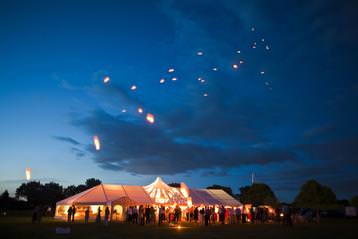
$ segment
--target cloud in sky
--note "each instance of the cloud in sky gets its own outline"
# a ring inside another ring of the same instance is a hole
[[[80,143],[76,140],[70,137],[62,136],[53,136],[54,139],[65,142],[69,143],[76,146],[80,145]]]
[[[207,145],[203,143],[186,142],[156,125],[149,125],[140,121],[129,121],[121,116],[113,116],[103,111],[95,111],[90,115],[82,119],[74,120],[74,125],[83,128],[90,134],[100,135],[100,139],[102,144],[102,151],[95,152],[92,145],[87,145],[87,150],[93,153],[94,159],[101,167],[112,170],[122,170],[134,173],[143,174],[176,174],[198,169],[208,169],[217,167],[224,168],[238,167],[242,165],[253,164],[265,164],[295,159],[295,153],[278,149],[257,149],[253,150],[234,148],[226,149],[220,146]]]

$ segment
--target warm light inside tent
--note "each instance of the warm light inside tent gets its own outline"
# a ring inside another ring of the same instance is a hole
[[[189,197],[187,199],[187,204],[190,209],[192,206],[192,199],[193,198]]]

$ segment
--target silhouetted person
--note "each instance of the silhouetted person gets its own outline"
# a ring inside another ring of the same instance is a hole
[[[210,212],[211,214],[210,208],[207,207],[205,210],[205,226],[208,226],[209,224],[210,216]]]
[[[198,220],[198,216],[199,212],[198,207],[195,207],[194,212],[194,221],[197,222]]]
[[[104,220],[104,224],[107,225],[108,225],[110,211],[108,205],[105,209]]]
[[[99,205],[97,212],[96,221],[96,223],[100,223],[101,221],[101,209]]]
[[[37,220],[38,223],[40,223],[42,219],[43,209],[42,207],[38,207]]]
[[[67,211],[67,221],[70,222],[71,221],[72,213],[73,211],[72,206],[70,206]]]
[[[286,222],[288,226],[293,226],[292,217],[292,213],[291,208],[287,208]]]
[[[32,216],[32,223],[36,222],[38,218],[38,206],[36,206],[33,211]]]
[[[73,204],[72,208],[73,206],[72,213],[72,222],[74,222],[75,215],[76,211],[76,208]]]
[[[84,220],[85,218],[85,223],[87,224],[89,220],[89,215],[90,211],[88,206],[85,211],[85,216]]]

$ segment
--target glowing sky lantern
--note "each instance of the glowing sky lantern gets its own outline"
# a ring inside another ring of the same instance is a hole
[[[137,109],[138,113],[142,114],[143,113],[143,109],[140,107]]]
[[[245,62],[242,60],[240,60],[239,63],[242,64]]]
[[[149,113],[147,113],[146,118],[147,121],[152,124],[155,122],[155,118],[153,114]]]
[[[266,45],[265,48],[266,50],[270,50],[270,49],[269,45]]]
[[[265,71],[261,71],[260,74],[263,75],[265,74]]]
[[[95,135],[94,137],[93,135],[93,142],[96,150],[99,151],[101,148],[101,146],[100,142],[99,137]]]
[[[172,81],[177,81],[177,77],[172,77]]]
[[[161,83],[159,84],[164,84],[165,83],[165,79],[163,78],[161,78],[159,82]]]
[[[265,39],[263,38],[262,37],[261,42],[265,42]]]
[[[236,53],[240,54],[242,52],[239,50],[237,50]]]
[[[206,97],[208,96],[208,93],[204,93],[203,96]]]
[[[174,68],[169,68],[168,71],[169,73],[173,73],[175,71]]]
[[[238,69],[239,68],[238,64],[234,64],[232,65],[233,69]]]
[[[126,109],[122,109],[121,111],[122,113],[126,113],[128,111]]]
[[[205,83],[205,80],[203,79],[200,80],[201,83]]]
[[[108,84],[110,81],[111,80],[109,76],[105,76],[103,80],[104,85],[105,84]]]
[[[255,31],[255,27],[251,27],[251,31],[254,32]]]
[[[213,67],[212,70],[214,71],[218,71],[218,68],[217,67]]]
[[[136,85],[132,85],[130,89],[133,91],[134,91],[138,88],[137,87]]]
[[[31,175],[32,171],[31,168],[26,168],[25,171],[26,179],[27,181],[31,180]]]
[[[197,54],[199,56],[201,56],[205,54],[201,51],[198,51]]]

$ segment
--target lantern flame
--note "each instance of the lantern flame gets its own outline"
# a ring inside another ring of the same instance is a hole
[[[142,114],[143,113],[143,109],[140,107],[137,109],[138,113]]]
[[[239,68],[238,64],[234,64],[231,66],[235,69],[238,69]]]
[[[149,123],[153,124],[155,122],[155,118],[153,114],[149,113],[146,115],[146,119]]]
[[[174,68],[169,68],[168,71],[169,73],[173,73],[175,71]]]
[[[93,142],[96,150],[99,151],[101,148],[101,146],[100,142],[99,137],[95,135],[94,137],[93,135]]]
[[[31,168],[26,168],[25,172],[26,178],[27,181],[31,180],[31,171],[32,173]]]
[[[160,85],[161,84],[165,83],[165,79],[163,78],[161,79],[160,79],[159,83],[160,81]]]
[[[108,76],[104,77],[103,82],[105,84],[109,83],[111,79],[109,78],[111,77]]]
[[[132,91],[134,91],[138,88],[137,87],[136,85],[132,85],[131,88]]]

